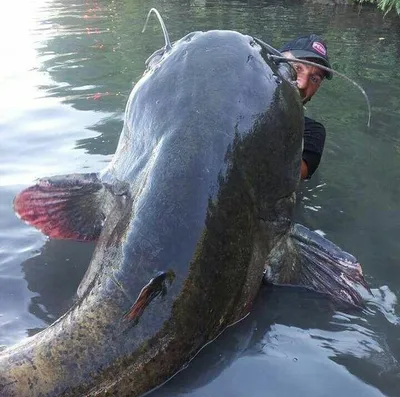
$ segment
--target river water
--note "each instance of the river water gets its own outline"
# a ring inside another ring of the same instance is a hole
[[[372,124],[367,128],[368,113],[364,99],[353,85],[339,78],[326,82],[307,107],[307,114],[324,123],[328,131],[326,147],[320,168],[311,181],[302,183],[298,197],[297,220],[311,228],[320,230],[331,240],[358,257],[374,294],[363,311],[339,311],[321,296],[295,288],[263,288],[253,310],[243,322],[227,330],[220,338],[200,352],[190,365],[164,386],[153,392],[152,396],[303,396],[400,396],[400,311],[397,301],[400,291],[400,210],[398,198],[400,194],[400,18],[390,15],[385,18],[374,9],[293,1],[218,1],[44,0],[10,2],[0,15],[1,58],[0,69],[1,110],[0,116],[0,345],[9,346],[45,327],[68,309],[91,257],[93,244],[48,240],[42,234],[18,220],[11,209],[14,195],[37,178],[51,175],[98,171],[109,162],[118,142],[126,100],[132,86],[142,75],[146,58],[164,43],[158,22],[153,17],[145,35],[141,33],[146,14],[151,6],[157,7],[163,16],[173,41],[194,30],[231,29],[258,37],[277,47],[296,35],[314,32],[325,37],[334,68],[359,82],[366,89],[372,104]]]

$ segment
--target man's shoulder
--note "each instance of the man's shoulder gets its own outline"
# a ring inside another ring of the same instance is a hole
[[[323,124],[311,118],[304,116],[305,122],[305,133],[306,131],[308,132],[313,134],[313,135],[317,134],[321,136],[325,139],[326,134],[326,130]]]
[[[308,151],[311,152],[316,153],[321,157],[324,147],[326,135],[326,131],[322,123],[316,121],[308,117],[305,117],[304,136],[304,151]]]

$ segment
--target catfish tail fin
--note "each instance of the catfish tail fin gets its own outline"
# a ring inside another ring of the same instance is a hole
[[[329,295],[332,300],[339,303],[349,304],[353,306],[363,306],[364,300],[362,290],[371,292],[363,276],[361,266],[354,256],[344,251],[334,244],[320,235],[299,224],[294,224],[288,238],[281,242],[279,247],[275,249],[267,262],[265,280],[277,284],[288,284],[301,286]]]

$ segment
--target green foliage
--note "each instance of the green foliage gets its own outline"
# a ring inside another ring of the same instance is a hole
[[[378,8],[386,12],[384,13],[386,14],[392,10],[393,9],[395,9],[398,15],[400,15],[400,0],[378,0]]]
[[[385,12],[385,15],[394,9],[397,13],[399,16],[400,14],[400,0],[358,0],[359,3],[367,3],[376,4],[379,9]]]

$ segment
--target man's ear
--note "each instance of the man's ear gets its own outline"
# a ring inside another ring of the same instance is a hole
[[[285,51],[281,53],[283,54],[282,55],[285,57],[290,58],[294,58],[294,55],[289,51]]]

